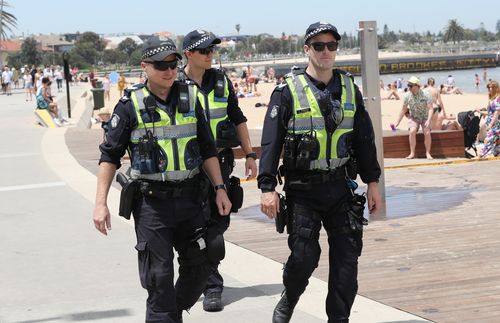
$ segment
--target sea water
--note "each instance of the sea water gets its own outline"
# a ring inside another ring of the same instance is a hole
[[[383,80],[385,88],[387,88],[388,83],[396,81],[398,78],[402,78],[405,86],[406,86],[406,81],[412,76],[417,76],[421,81],[422,85],[427,84],[427,79],[431,77],[435,79],[435,86],[439,88],[440,84],[445,84],[449,75],[452,75],[455,81],[456,86],[466,93],[482,93],[486,94],[487,92],[486,86],[489,79],[495,80],[500,83],[500,67],[494,68],[487,68],[486,71],[487,74],[486,81],[483,80],[484,68],[474,69],[441,71],[421,72],[408,73],[388,74],[384,74],[380,75],[380,79]],[[480,82],[479,88],[475,89],[475,74],[479,74]],[[362,85],[361,77],[355,77],[355,84]]]

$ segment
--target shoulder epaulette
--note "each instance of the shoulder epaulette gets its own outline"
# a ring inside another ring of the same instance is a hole
[[[349,72],[344,70],[338,69],[336,69],[339,73],[347,76],[351,78],[352,79],[354,79],[354,76]]]

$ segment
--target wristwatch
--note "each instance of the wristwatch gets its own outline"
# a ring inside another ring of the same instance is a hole
[[[214,186],[214,190],[217,192],[220,189],[222,189],[227,192],[227,190],[225,184],[219,184]]]
[[[253,152],[246,154],[246,156],[247,160],[249,158],[253,158],[255,161],[257,158],[257,154],[254,152]]]

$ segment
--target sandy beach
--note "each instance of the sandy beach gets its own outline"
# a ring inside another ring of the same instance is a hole
[[[255,107],[255,103],[268,103],[273,90],[275,86],[273,83],[258,83],[258,91],[262,96],[238,99],[240,106],[248,119],[248,125],[249,129],[262,129],[263,122],[267,107]],[[455,94],[442,95],[442,99],[444,104],[446,113],[456,116],[459,112],[471,110],[485,107],[487,103],[487,95],[474,93],[466,93],[461,95]],[[390,130],[390,123],[394,123],[402,107],[404,93],[400,93],[401,100],[381,100],[382,118],[382,124],[383,130]],[[407,120],[405,117],[398,128],[406,131]],[[384,96],[386,95],[384,91]]]
[[[248,127],[253,133],[257,133],[262,130],[264,117],[267,110],[267,106],[255,107],[256,102],[267,105],[270,97],[275,87],[275,83],[270,83],[258,82],[257,89],[261,96],[248,97],[239,99],[239,103],[242,110],[248,120]],[[462,111],[466,111],[485,107],[488,100],[486,94],[469,93],[465,93],[460,95],[454,94],[442,95],[442,99],[445,106],[445,110],[447,114],[452,114],[455,116]],[[382,126],[383,130],[390,130],[390,124],[395,122],[404,101],[402,100],[381,100],[382,118]],[[120,97],[116,85],[112,85],[111,90],[111,100],[105,102],[105,108],[95,111],[95,117],[99,112],[112,111],[116,103]],[[406,131],[407,121],[405,117],[398,128]],[[134,78],[130,78],[126,80],[131,84],[139,80]],[[260,142],[251,142],[255,146],[260,145]],[[399,93],[402,99],[405,93]],[[385,91],[381,97],[386,95]]]

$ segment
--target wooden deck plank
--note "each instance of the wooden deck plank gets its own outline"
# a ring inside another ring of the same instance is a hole
[[[500,222],[497,215],[500,208],[500,187],[491,175],[491,169],[500,169],[500,161],[494,162],[395,170],[386,173],[386,182],[393,200],[386,219],[379,221],[371,221],[364,232],[364,250],[359,262],[359,294],[383,303],[438,322],[497,322],[500,315],[500,237]],[[286,235],[275,234],[273,224],[262,215],[262,221],[254,216],[249,224],[244,217],[233,216],[231,227],[225,234],[226,239],[279,262],[286,262],[289,252],[286,242]],[[319,265],[313,276],[326,281],[328,276],[328,262],[326,234],[322,231],[320,241],[322,253]],[[394,216],[416,208],[422,208],[418,215],[399,218]],[[247,212],[254,215],[260,212],[256,206]]]

